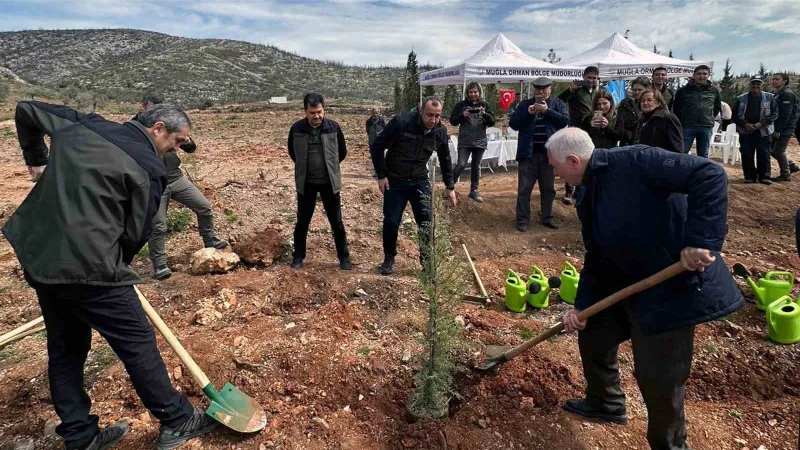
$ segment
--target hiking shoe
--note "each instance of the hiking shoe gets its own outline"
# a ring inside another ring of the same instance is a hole
[[[573,198],[574,194],[571,192],[567,192],[562,199],[562,202],[567,205],[572,205],[573,203]]]
[[[790,172],[791,173],[795,173],[800,172],[800,166],[793,162],[790,162],[789,166]]]
[[[749,179],[745,179],[744,182],[744,184],[753,184],[757,183],[757,180]]]
[[[119,421],[102,429],[86,447],[82,447],[83,450],[106,450],[111,448],[123,438],[128,433],[130,422],[126,421]]]
[[[583,398],[578,399],[568,399],[562,407],[565,411],[579,415],[584,417],[598,419],[607,422],[623,425],[627,424],[628,420],[624,406],[616,410],[611,410],[607,408],[592,405]]]
[[[393,273],[393,268],[395,261],[395,256],[385,256],[384,262],[380,265],[380,275],[389,275]]]
[[[468,196],[468,197],[477,202],[483,202],[483,200],[477,190],[473,190],[472,192],[471,190]]]
[[[781,175],[777,177],[773,177],[771,180],[774,182],[787,182],[791,181],[791,175],[787,174],[788,175]]]
[[[520,232],[526,232],[529,226],[527,223],[518,223],[517,226],[517,230]]]
[[[207,236],[203,238],[205,248],[210,248],[223,249],[228,247],[230,244],[226,241],[220,240],[214,236]]]
[[[211,431],[217,427],[218,423],[201,409],[195,408],[193,413],[189,420],[183,424],[175,428],[171,428],[161,425],[158,441],[158,450],[171,450],[194,438],[201,436]]]
[[[304,265],[304,258],[296,257],[295,256],[289,266],[295,269],[299,269],[303,267]]]
[[[163,280],[169,278],[172,274],[172,273],[168,266],[164,265],[160,266],[155,269],[155,275],[156,279],[161,280]]]
[[[352,270],[353,266],[349,258],[344,258],[340,260],[340,269],[343,270]]]
[[[558,229],[558,227],[555,223],[553,218],[551,217],[549,218],[541,219],[540,224],[546,227],[553,229]]]
[[[769,179],[762,179],[757,181],[760,183],[766,185],[771,185],[772,183],[773,182]]]

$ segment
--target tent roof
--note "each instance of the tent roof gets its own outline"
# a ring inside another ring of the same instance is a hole
[[[536,78],[544,76],[562,80],[579,78],[582,72],[576,68],[569,68],[559,65],[555,65],[529,56],[500,32],[472,56],[458,64],[453,66],[420,73],[420,85],[435,85],[458,84],[473,81],[488,83],[512,83],[524,81],[531,81]]]
[[[667,68],[668,76],[673,77],[683,77],[692,75],[694,67],[703,63],[713,67],[713,62],[708,62],[678,59],[655,53],[642,49],[620,34],[615,32],[611,36],[585,52],[571,58],[561,61],[561,65],[576,67],[597,66],[600,70],[602,79],[633,78],[640,75],[650,75],[655,67],[660,66]]]

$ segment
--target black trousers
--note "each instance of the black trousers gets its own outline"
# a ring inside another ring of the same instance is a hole
[[[739,135],[740,143],[740,149],[745,180],[756,180],[769,179],[771,171],[770,164],[770,136],[761,136],[759,131],[751,133]]]
[[[518,177],[518,191],[516,207],[516,220],[517,224],[529,224],[531,219],[530,204],[531,194],[536,183],[538,180],[541,197],[541,211],[542,219],[552,218],[552,205],[556,196],[556,192],[554,186],[554,173],[552,168],[545,153],[534,153],[531,158],[523,158],[519,160]]]
[[[789,176],[791,175],[789,163],[786,152],[789,142],[792,136],[790,135],[786,135],[772,140],[770,152],[772,157],[774,157],[778,163],[781,176]]]
[[[458,160],[456,165],[453,170],[454,181],[458,179],[465,168],[471,155],[471,171],[470,175],[471,181],[471,191],[477,191],[478,189],[480,176],[480,163],[486,148],[458,148]]]
[[[432,216],[430,207],[431,185],[427,177],[411,180],[389,179],[389,188],[384,194],[384,200],[383,211],[384,215],[383,226],[383,248],[385,256],[396,256],[398,236],[403,214],[407,204],[410,203],[416,224],[420,227],[431,221]],[[428,233],[418,232],[420,249],[421,253],[429,241]]]
[[[112,287],[77,285],[45,285],[28,280],[36,291],[46,326],[47,340],[49,385],[55,410],[62,422],[55,430],[63,437],[67,449],[76,449],[88,444],[99,431],[97,415],[90,415],[91,400],[84,389],[83,369],[91,344],[91,329],[97,330],[124,364],[133,385],[144,406],[163,424],[169,427],[176,427],[187,421],[194,410],[187,398],[176,391],[169,380],[167,370],[158,350],[153,329],[132,286]]]
[[[297,221],[294,233],[294,257],[305,258],[308,229],[316,207],[317,193],[321,197],[322,203],[333,233],[337,254],[339,261],[350,257],[347,245],[346,234],[341,211],[341,198],[339,193],[334,194],[331,183],[321,184],[306,183],[303,194],[297,194]]]
[[[629,339],[632,343],[635,372],[635,376],[647,408],[648,416],[647,438],[652,450],[667,450],[686,449],[685,443],[687,435],[684,409],[685,385],[690,373],[694,338],[694,325],[654,335],[644,335],[631,320],[630,311],[625,304],[619,304],[599,313],[588,320],[586,328],[578,334],[579,346],[586,383],[586,398],[588,402],[616,409],[625,405],[625,395],[620,386],[617,357],[619,344]]]

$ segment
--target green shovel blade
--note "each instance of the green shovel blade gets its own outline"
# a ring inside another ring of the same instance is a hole
[[[210,384],[203,388],[203,392],[210,398],[211,402],[205,413],[229,428],[242,433],[250,433],[262,430],[266,425],[267,420],[265,412],[258,403],[231,384],[227,382],[219,392]]]

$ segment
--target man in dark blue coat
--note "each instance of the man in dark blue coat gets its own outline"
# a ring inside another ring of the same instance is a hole
[[[578,341],[587,385],[584,398],[568,400],[563,409],[577,414],[620,424],[626,424],[625,395],[620,388],[617,360],[618,344],[630,339],[632,343],[636,378],[648,410],[648,441],[653,449],[686,449],[686,435],[684,407],[685,384],[690,373],[695,325],[733,313],[744,301],[720,255],[727,229],[727,177],[721,165],[707,159],[640,145],[607,150],[595,149],[590,136],[578,128],[568,128],[553,135],[547,143],[548,156],[556,174],[571,184],[582,185],[576,203],[586,252],[574,309],[565,314],[564,321],[567,332],[579,330]],[[681,262],[687,271],[604,311],[583,322],[577,321],[577,313],[616,291],[656,273],[677,261]]]
[[[552,213],[552,204],[556,196],[553,171],[547,159],[545,144],[548,138],[558,130],[569,126],[570,119],[566,104],[557,98],[551,97],[552,81],[544,76],[534,80],[534,98],[521,101],[509,120],[509,126],[513,129],[519,131],[516,158],[519,164],[518,177],[518,191],[516,209],[516,220],[518,231],[525,232],[528,228],[530,221],[530,203],[531,193],[538,180],[541,194],[541,224],[552,229],[557,228]]]

